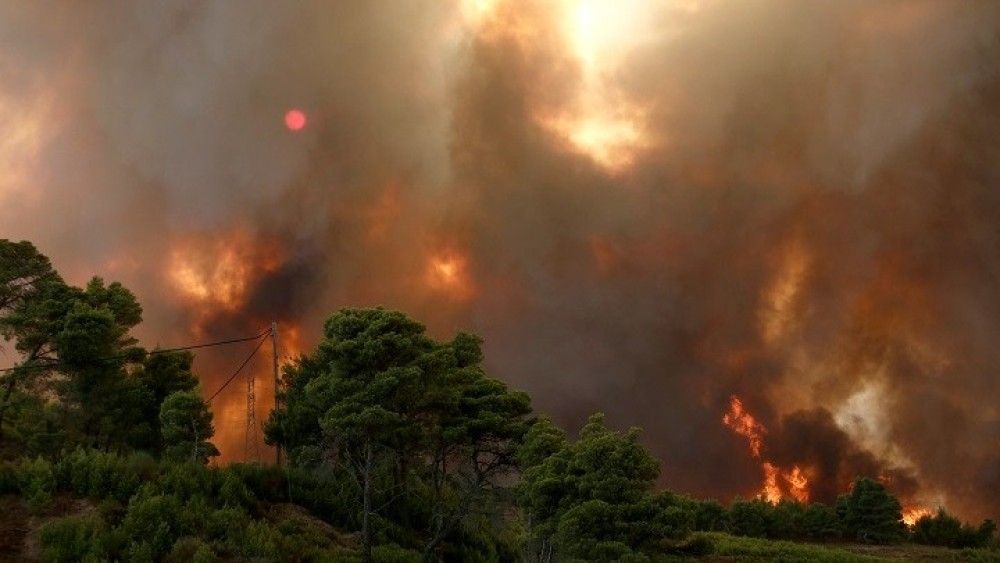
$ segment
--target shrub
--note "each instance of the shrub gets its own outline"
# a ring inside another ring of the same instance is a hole
[[[719,503],[713,500],[707,501],[689,501],[694,505],[689,508],[692,512],[693,516],[693,529],[701,531],[717,531],[724,530],[727,524],[725,508]]]
[[[945,546],[954,548],[983,547],[987,546],[991,540],[996,530],[995,524],[990,520],[985,520],[977,529],[969,524],[963,524],[956,518],[947,513],[944,509],[939,509],[935,516],[925,516],[919,519],[914,525],[912,535],[914,541],[923,544]]]
[[[73,491],[78,494],[101,499],[110,497],[124,503],[135,494],[142,482],[139,469],[144,462],[142,457],[127,458],[119,455],[92,450],[78,449],[63,458],[56,464],[55,469],[60,488]]]
[[[261,558],[265,560],[277,560],[279,557],[279,552],[277,548],[279,541],[278,533],[266,522],[260,521],[251,521],[244,531],[244,537],[241,543],[238,547],[244,557],[253,558]]]
[[[421,554],[413,550],[407,549],[395,544],[384,544],[373,547],[372,552],[372,559],[381,563],[418,563],[422,561]]]
[[[181,499],[188,499],[196,495],[211,497],[217,492],[219,484],[219,470],[207,467],[202,464],[189,462],[166,464],[165,472],[160,482],[162,490],[166,493],[174,495]]]
[[[288,485],[284,470],[278,467],[264,465],[257,463],[233,464],[226,468],[225,472],[234,476],[240,480],[252,494],[255,498],[273,502],[288,501]]]
[[[169,563],[208,563],[216,560],[216,556],[210,545],[209,545],[199,538],[191,536],[185,536],[178,539],[174,544],[170,552],[164,560]]]
[[[85,516],[71,516],[53,520],[42,527],[39,534],[39,539],[43,560],[56,562],[69,561],[100,560],[106,557],[101,538],[105,530],[104,524],[98,517],[91,515]]]
[[[766,537],[769,526],[769,520],[771,505],[762,499],[745,500],[738,498],[731,503],[728,513],[729,528],[732,534],[741,536],[760,537]]]
[[[239,507],[247,509],[253,509],[256,505],[256,499],[253,493],[246,485],[241,478],[232,472],[226,471],[224,475],[219,493],[221,499],[226,506]]]
[[[175,497],[153,494],[151,489],[147,485],[130,502],[120,528],[128,540],[147,545],[152,558],[160,558],[169,550],[176,540],[185,530],[180,529],[180,525],[183,521],[181,505]],[[139,551],[130,550],[130,557],[144,557],[146,547],[142,547]]]
[[[785,499],[770,507],[767,522],[767,538],[801,539],[806,536],[804,524],[806,509],[801,503]]]
[[[243,530],[249,525],[250,517],[242,508],[234,507],[225,507],[211,512],[207,519],[206,533],[209,539],[218,540],[229,545],[238,545],[242,538]]]
[[[21,492],[20,491],[17,468],[12,464],[8,462],[0,462],[0,494],[8,494]]]
[[[836,511],[834,508],[820,503],[813,503],[807,507],[803,515],[802,522],[803,530],[807,538],[816,541],[830,541],[840,537],[840,529]]]
[[[22,495],[27,498],[30,509],[37,513],[45,510],[50,506],[52,494],[57,486],[52,464],[41,457],[33,459],[25,459],[21,461],[17,469],[17,476],[18,486]]]

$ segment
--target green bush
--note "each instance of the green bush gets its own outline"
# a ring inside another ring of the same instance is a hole
[[[142,456],[123,457],[119,455],[92,450],[77,449],[57,462],[55,470],[60,488],[82,495],[100,499],[107,498],[114,498],[123,503],[127,502],[137,491],[143,480],[140,470],[144,465],[148,468],[149,460]],[[155,478],[155,473],[150,477],[147,469],[143,471],[147,477]]]
[[[288,502],[288,485],[284,470],[278,467],[256,463],[243,463],[230,465],[225,469],[226,475],[232,475],[242,482],[255,498],[272,502]]]
[[[769,523],[772,506],[762,499],[745,500],[737,497],[731,504],[728,511],[728,526],[731,533],[739,536],[766,537],[769,527]]]
[[[243,539],[238,549],[244,557],[251,558],[261,558],[265,560],[276,560],[280,558],[280,554],[278,548],[280,538],[278,533],[267,522],[261,521],[251,521],[245,530]]]
[[[418,563],[422,561],[421,554],[416,551],[404,548],[395,544],[384,544],[373,547],[372,554],[373,560],[382,563]]]
[[[239,476],[232,472],[226,471],[222,480],[222,484],[219,493],[220,498],[225,505],[235,507],[239,507],[250,510],[256,508],[256,498],[253,493]]]
[[[128,508],[120,527],[125,537],[135,544],[144,543],[153,558],[160,558],[170,549],[178,537],[188,530],[180,529],[184,520],[180,503],[175,497],[154,494],[149,486],[145,486],[129,503]],[[144,557],[146,547],[137,548],[139,551],[132,550],[130,557]]]
[[[108,556],[101,538],[105,531],[105,525],[98,517],[91,515],[85,516],[70,516],[54,520],[48,523],[41,528],[39,535],[42,559],[46,561],[56,562],[71,561],[100,561]]]
[[[214,497],[220,485],[219,470],[211,468],[199,463],[187,462],[180,463],[164,463],[164,474],[160,482],[163,492],[174,495],[181,499],[188,499],[194,496]]]
[[[17,475],[18,487],[22,495],[27,499],[30,509],[37,513],[46,510],[51,504],[52,495],[56,488],[56,481],[52,464],[43,458],[39,457],[34,459],[23,459],[17,467]]]
[[[0,462],[0,494],[5,494],[20,493],[20,488],[17,468],[14,464],[7,462]]]
[[[925,516],[919,519],[913,527],[912,537],[915,542],[928,545],[936,545],[954,548],[986,547],[992,541],[997,526],[990,520],[986,520],[977,528],[967,523],[965,524],[941,509],[933,516]]]
[[[236,507],[225,507],[211,512],[207,519],[206,534],[208,539],[220,541],[228,545],[238,546],[242,538],[243,531],[249,525],[250,517],[243,509]]]
[[[208,563],[216,560],[216,556],[210,545],[206,543],[200,538],[191,536],[185,536],[178,539],[174,544],[170,552],[164,560],[168,563]]]

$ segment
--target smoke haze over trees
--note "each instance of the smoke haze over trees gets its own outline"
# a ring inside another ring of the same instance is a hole
[[[254,333],[277,319],[290,355],[313,347],[327,314],[342,307],[384,304],[422,319],[436,337],[465,328],[483,336],[488,372],[532,395],[535,407],[574,429],[600,409],[614,427],[641,425],[643,443],[663,464],[659,477],[676,490],[724,499],[760,491],[764,463],[771,464],[786,497],[794,491],[781,475],[798,466],[809,482],[809,499],[832,504],[858,474],[884,476],[905,504],[944,505],[968,520],[1000,515],[1000,200],[999,5],[989,1],[696,2],[398,1],[201,3],[6,3],[0,13],[0,238],[35,241],[70,284],[82,287],[93,273],[125,282],[143,304],[142,343],[165,345]],[[244,398],[237,393],[215,404],[219,448],[228,460],[239,456]],[[759,456],[722,419],[735,395],[763,429]],[[198,359],[204,389],[214,389],[232,366],[207,352]],[[113,329],[130,323],[80,310],[76,320]],[[294,107],[309,117],[301,131],[288,131],[283,116]]]

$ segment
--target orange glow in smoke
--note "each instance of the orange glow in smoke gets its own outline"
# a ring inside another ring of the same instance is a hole
[[[467,260],[463,255],[453,251],[446,251],[433,256],[429,260],[425,276],[428,287],[437,292],[445,293],[450,297],[457,300],[465,300],[473,296],[474,292],[473,286],[468,273]]]
[[[284,365],[289,363],[302,354],[301,335],[301,328],[297,325],[290,324],[286,322],[279,324],[279,364]]]
[[[764,301],[760,314],[761,330],[765,343],[774,344],[791,332],[794,324],[796,306],[799,302],[809,265],[809,257],[805,249],[801,244],[793,243],[784,250],[781,256],[777,274],[771,285],[764,293]]]
[[[168,278],[180,295],[203,306],[211,306],[227,310],[236,310],[245,303],[246,295],[253,282],[262,275],[277,269],[281,262],[280,254],[276,245],[257,242],[245,231],[237,230],[231,233],[220,235],[215,233],[203,236],[186,237],[174,244],[168,262]]]

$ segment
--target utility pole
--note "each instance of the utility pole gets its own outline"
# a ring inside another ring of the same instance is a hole
[[[279,394],[280,390],[279,381],[279,367],[278,344],[278,338],[277,323],[275,320],[271,325],[272,352],[273,362],[274,394],[274,410],[279,409]],[[280,443],[276,445],[276,465],[280,467],[282,464],[282,451]]]

